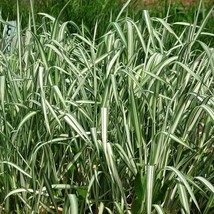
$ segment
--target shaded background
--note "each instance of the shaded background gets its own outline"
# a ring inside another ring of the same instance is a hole
[[[110,19],[114,20],[126,0],[119,0],[115,1],[109,0],[72,0],[66,8],[63,13],[61,17],[62,21],[72,20],[79,26],[83,23],[88,28],[89,32],[93,32],[96,21],[98,21],[98,34],[102,34],[105,30],[108,24]],[[142,9],[146,9],[150,10],[150,14],[161,18],[165,17],[170,5],[170,22],[179,21],[184,21],[192,23],[194,20],[196,10],[198,6],[199,0],[132,0],[130,5],[128,9],[130,16],[135,16],[136,19],[141,18],[142,14]],[[57,16],[63,7],[69,0],[34,0],[34,6],[35,14],[38,14],[39,12],[46,13],[55,17]],[[0,0],[0,7],[2,18],[5,20],[12,20],[16,19],[16,6],[17,0]],[[27,26],[30,9],[30,0],[19,0],[19,2],[22,20],[22,27]],[[211,9],[214,4],[214,0],[202,0],[202,9],[199,20],[199,24],[203,19],[208,11]],[[214,18],[211,18],[207,26],[210,32],[214,32]],[[36,20],[42,19],[40,15],[36,15]]]

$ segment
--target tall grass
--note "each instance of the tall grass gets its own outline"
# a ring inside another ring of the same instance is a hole
[[[12,44],[10,53],[4,48],[0,53],[0,109],[1,113],[0,140],[1,144],[0,165],[0,191],[1,213],[134,213],[212,213],[214,204],[213,168],[214,114],[214,87],[213,83],[214,67],[213,48],[199,39],[204,35],[211,40],[213,35],[203,31],[210,14],[208,14],[201,25],[197,27],[197,15],[194,23],[168,23],[168,19],[150,17],[148,11],[143,11],[141,20],[134,20],[128,17],[122,18],[118,16],[116,20],[110,23],[104,35],[98,38],[96,34],[97,25],[92,36],[88,34],[85,28],[81,28],[71,21],[62,23],[59,18],[55,18],[47,14],[42,14],[42,24],[35,26],[30,17],[28,29],[21,29],[18,6],[18,22],[17,43]],[[69,33],[68,24],[76,29],[75,33]],[[181,30],[178,34],[174,30],[178,25]]]

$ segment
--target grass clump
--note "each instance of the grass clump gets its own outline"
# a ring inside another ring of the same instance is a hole
[[[18,25],[16,39],[9,52],[4,48],[0,53],[0,105],[1,117],[0,140],[1,144],[0,165],[0,200],[2,213],[145,213],[209,213],[213,211],[214,200],[213,171],[214,109],[213,83],[214,67],[213,49],[199,38],[205,34],[211,40],[214,36],[203,30],[210,14],[208,14],[201,25],[197,25],[197,15],[194,23],[169,23],[167,18],[162,19],[150,16],[148,11],[143,11],[141,20],[135,20],[128,17],[121,18],[119,14],[115,21],[110,23],[105,34],[98,38],[96,34],[97,25],[92,36],[84,27],[80,28],[72,21],[64,22],[47,14],[42,14],[42,24],[38,26],[31,23],[30,16],[28,29],[21,30],[18,7]],[[67,25],[72,25],[75,31],[71,33]],[[180,30],[174,33],[178,25]]]

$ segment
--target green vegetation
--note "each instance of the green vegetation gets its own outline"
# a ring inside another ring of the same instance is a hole
[[[79,26],[83,23],[87,27],[90,32],[93,32],[96,22],[102,23],[102,26],[98,29],[100,33],[104,33],[105,30],[110,20],[110,17],[115,18],[117,14],[122,6],[118,1],[106,0],[46,0],[18,0],[20,7],[20,11],[22,23],[22,26],[27,26],[28,22],[29,12],[31,9],[31,3],[33,6],[35,16],[35,20],[39,22],[41,21],[41,16],[37,13],[45,13],[50,15],[54,17],[58,16],[58,15],[66,3],[67,5],[60,17],[60,20],[65,22],[71,20]],[[17,0],[0,0],[0,9],[2,9],[2,16],[4,20],[11,20],[16,19],[17,14],[16,13],[16,4]]]
[[[31,9],[31,3],[33,6],[35,22],[41,23],[41,16],[37,13],[46,13],[56,18],[66,3],[67,5],[60,17],[60,22],[73,21],[79,26],[83,23],[89,32],[93,34],[94,27],[98,21],[97,35],[102,36],[106,31],[106,29],[110,22],[115,20],[125,0],[117,0],[115,1],[109,0],[46,0],[18,0],[20,7],[20,17],[23,28],[26,28],[28,24],[29,12]],[[168,17],[169,22],[172,23],[180,21],[184,21],[190,23],[194,22],[195,12],[197,9],[199,0],[196,0],[195,4],[186,5],[181,3],[183,1],[189,1],[187,0],[172,0],[173,4],[170,5],[167,0],[131,0],[127,10],[130,18],[132,17],[137,20],[142,18],[142,9],[148,9],[151,16],[156,16],[160,18],[164,18],[167,16],[169,7],[170,7],[170,17]],[[17,0],[0,0],[0,7],[1,15],[4,20],[15,20],[17,15],[16,9]],[[201,11],[198,18],[198,25],[200,25],[214,3],[213,0],[202,0]],[[214,16],[211,16],[206,26],[209,30],[207,31],[214,33],[213,23],[214,21]],[[150,1],[155,3],[148,6],[141,3],[145,1],[150,2]],[[71,32],[74,29],[70,26],[67,26]]]
[[[147,11],[141,11],[141,18],[137,15],[130,18],[126,12],[127,3],[120,12],[115,14],[102,36],[97,35],[98,23],[91,34],[84,25],[78,25],[71,21],[62,21],[60,15],[56,18],[45,13],[40,14],[41,22],[35,20],[33,15],[29,16],[28,27],[22,30],[19,7],[17,7],[17,34],[11,45],[11,50],[6,49],[3,36],[1,40],[0,67],[0,213],[99,213],[133,213],[168,213],[199,213],[208,214],[214,211],[214,157],[213,153],[214,137],[214,49],[210,47],[214,35],[206,31],[206,25],[209,21],[212,10],[200,21],[200,6],[192,24],[185,22],[171,22],[168,15],[164,18],[151,17]],[[7,24],[1,20],[1,29]]]

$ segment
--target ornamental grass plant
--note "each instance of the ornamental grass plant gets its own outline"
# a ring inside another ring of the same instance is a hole
[[[168,22],[169,15],[164,18],[150,17],[148,11],[143,11],[140,19],[136,20],[126,15],[121,16],[130,2],[127,2],[115,20],[109,23],[105,33],[98,37],[95,24],[93,35],[88,32],[84,25],[78,27],[73,21],[61,22],[60,18],[63,9],[57,18],[44,13],[40,14],[42,23],[35,23],[32,7],[27,29],[22,29],[18,3],[17,6],[17,32],[9,52],[4,46],[0,52],[0,205],[0,213],[62,213],[66,214],[89,213],[130,213],[134,214],[141,213],[168,213],[198,213],[209,214],[214,211],[214,157],[213,152],[214,136],[214,49],[210,45],[214,35],[206,31],[206,25],[212,10],[205,17],[201,25],[197,24],[200,11],[195,15],[194,23],[178,22],[172,23]],[[1,19],[1,28],[8,24]],[[69,26],[76,30],[69,32]],[[0,41],[3,45],[3,36]],[[206,41],[200,39],[206,37]]]

